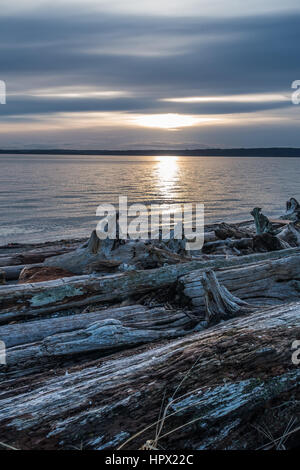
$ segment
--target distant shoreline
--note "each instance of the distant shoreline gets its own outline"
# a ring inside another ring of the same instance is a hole
[[[191,156],[212,156],[235,157],[300,157],[300,148],[293,148],[275,147],[273,148],[233,148],[223,149],[219,148],[215,149],[211,148],[205,149],[194,149],[190,150],[186,149],[176,150],[172,149],[160,150],[114,150],[62,149],[0,149],[0,155],[6,154],[31,155],[86,155],[95,156],[99,155],[124,156],[166,156],[170,155]]]

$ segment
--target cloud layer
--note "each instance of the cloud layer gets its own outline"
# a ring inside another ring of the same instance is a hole
[[[234,0],[214,2],[188,1],[185,11],[180,13],[183,2],[169,4],[169,0],[162,2],[130,2],[127,9],[124,2],[70,2],[66,0],[50,4],[36,0],[23,0],[17,12],[4,0],[0,18],[0,79],[5,80],[7,88],[7,105],[0,105],[0,147],[45,146],[58,147],[115,148],[158,145],[192,147],[202,144],[212,146],[266,146],[279,145],[300,146],[299,129],[300,108],[291,103],[291,82],[300,78],[298,54],[300,11],[295,1],[279,2],[248,2],[247,10],[242,10]]]

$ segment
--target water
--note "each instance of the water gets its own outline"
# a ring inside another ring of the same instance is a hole
[[[270,158],[248,157],[243,158],[166,156],[159,157],[137,156],[100,156],[0,155],[0,245],[8,242],[35,241],[87,236],[97,223],[96,208],[102,202],[118,202],[118,195],[127,195],[129,202],[164,203],[200,202],[205,204],[205,222],[250,220],[249,211],[256,206],[262,207],[265,214],[271,216],[277,216],[284,211],[285,201],[292,196],[300,200],[300,159],[292,158]]]

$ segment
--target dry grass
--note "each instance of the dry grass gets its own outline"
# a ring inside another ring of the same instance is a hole
[[[6,444],[2,442],[0,442],[0,446],[1,446],[9,450],[21,450],[19,449],[18,449],[8,444]]]
[[[167,404],[164,408],[165,398],[165,392],[163,397],[161,407],[159,413],[158,420],[152,423],[137,433],[132,436],[119,446],[116,450],[120,450],[126,446],[127,444],[155,426],[156,428],[155,435],[152,439],[148,440],[141,446],[139,450],[157,450],[160,448],[159,441],[161,439],[172,433],[201,419],[200,417],[196,419],[170,431],[162,435],[162,431],[164,427],[166,419],[177,414],[179,410],[174,412],[170,413],[169,412],[170,407],[180,400],[187,397],[192,394],[199,391],[204,387],[197,389],[176,397],[183,384],[200,359],[200,356],[193,364],[184,376],[177,387],[172,395],[169,399]],[[189,407],[190,405],[181,408],[180,411],[181,411]],[[197,402],[193,404],[194,406]]]

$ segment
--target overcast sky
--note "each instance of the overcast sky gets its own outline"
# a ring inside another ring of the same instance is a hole
[[[212,147],[300,146],[300,107],[291,103],[291,83],[300,78],[299,46],[300,42],[300,0],[250,0],[246,3],[239,0],[87,0],[20,0],[16,2],[1,0],[0,11],[0,80],[6,81],[7,105],[0,105],[0,148],[116,148],[191,148],[207,146]]]

